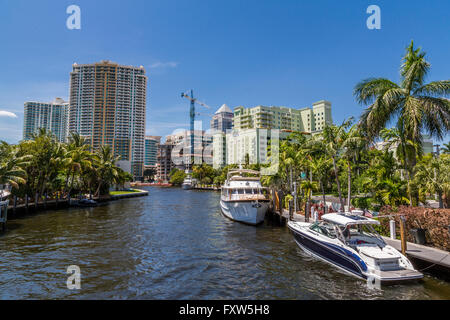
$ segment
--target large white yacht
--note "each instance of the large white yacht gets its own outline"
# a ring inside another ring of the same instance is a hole
[[[387,245],[383,239],[372,226],[379,225],[379,221],[365,217],[354,211],[350,213],[326,214],[322,216],[323,221],[311,223],[289,221],[288,225],[298,246],[306,252],[343,270],[359,278],[377,280],[383,283],[421,279],[423,274],[415,270],[410,261],[392,246]]]
[[[192,177],[192,171],[188,170],[185,171],[186,175],[186,176],[181,186],[183,190],[188,190],[192,189],[197,182],[197,180],[193,178]]]
[[[260,175],[258,171],[242,169],[228,171],[226,183],[222,186],[220,203],[222,212],[229,219],[251,225],[256,225],[261,223],[264,221],[265,215],[269,207],[268,189],[261,186]],[[243,176],[243,174],[257,176]]]

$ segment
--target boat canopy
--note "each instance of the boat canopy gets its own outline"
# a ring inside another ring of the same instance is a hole
[[[339,213],[341,214],[332,213],[330,214],[326,214],[322,216],[323,220],[328,222],[344,226],[351,225],[366,224],[375,224],[379,225],[380,223],[379,221],[362,216],[356,215],[352,215],[351,213],[345,214]]]

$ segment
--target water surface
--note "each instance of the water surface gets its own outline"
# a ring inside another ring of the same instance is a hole
[[[8,221],[8,230],[0,238],[0,298],[5,299],[252,299],[450,299],[450,283],[428,276],[421,283],[385,287],[381,290],[368,288],[365,282],[343,273],[332,266],[305,255],[297,246],[287,228],[267,224],[257,227],[243,225],[226,219],[220,212],[218,193],[147,187],[150,196],[115,201],[96,208],[74,208],[50,211],[27,215],[22,218]],[[67,277],[66,270],[69,265],[78,265],[81,269],[81,290],[68,290],[66,286]]]

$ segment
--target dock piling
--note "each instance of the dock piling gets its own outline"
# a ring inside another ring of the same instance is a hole
[[[406,225],[405,220],[406,220],[404,216],[400,216],[400,224],[401,242],[401,250],[403,255],[405,255],[407,250],[406,231]]]

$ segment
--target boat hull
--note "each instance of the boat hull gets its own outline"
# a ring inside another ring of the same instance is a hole
[[[368,278],[372,278],[384,283],[391,283],[418,280],[424,276],[419,272],[414,270],[404,269],[392,271],[378,271],[376,270],[371,272],[363,259],[353,252],[349,250],[332,243],[320,241],[311,236],[307,232],[300,229],[294,228],[288,223],[288,226],[291,231],[298,246],[304,251],[322,260],[331,264],[348,273],[361,279],[367,280]]]
[[[288,225],[294,237],[295,241],[300,248],[306,252],[347,272],[361,279],[367,279],[367,277],[364,273],[364,269],[367,270],[367,267],[363,261],[358,261],[356,257],[352,256],[353,254],[349,251],[334,245],[321,242],[309,236],[306,232],[302,232]]]
[[[182,184],[182,189],[187,190],[188,190],[192,189],[192,185],[190,184]]]
[[[220,200],[221,210],[223,215],[232,220],[235,221],[250,225],[257,225],[263,222],[269,206],[269,201],[260,201],[256,203],[255,201],[226,201]]]

